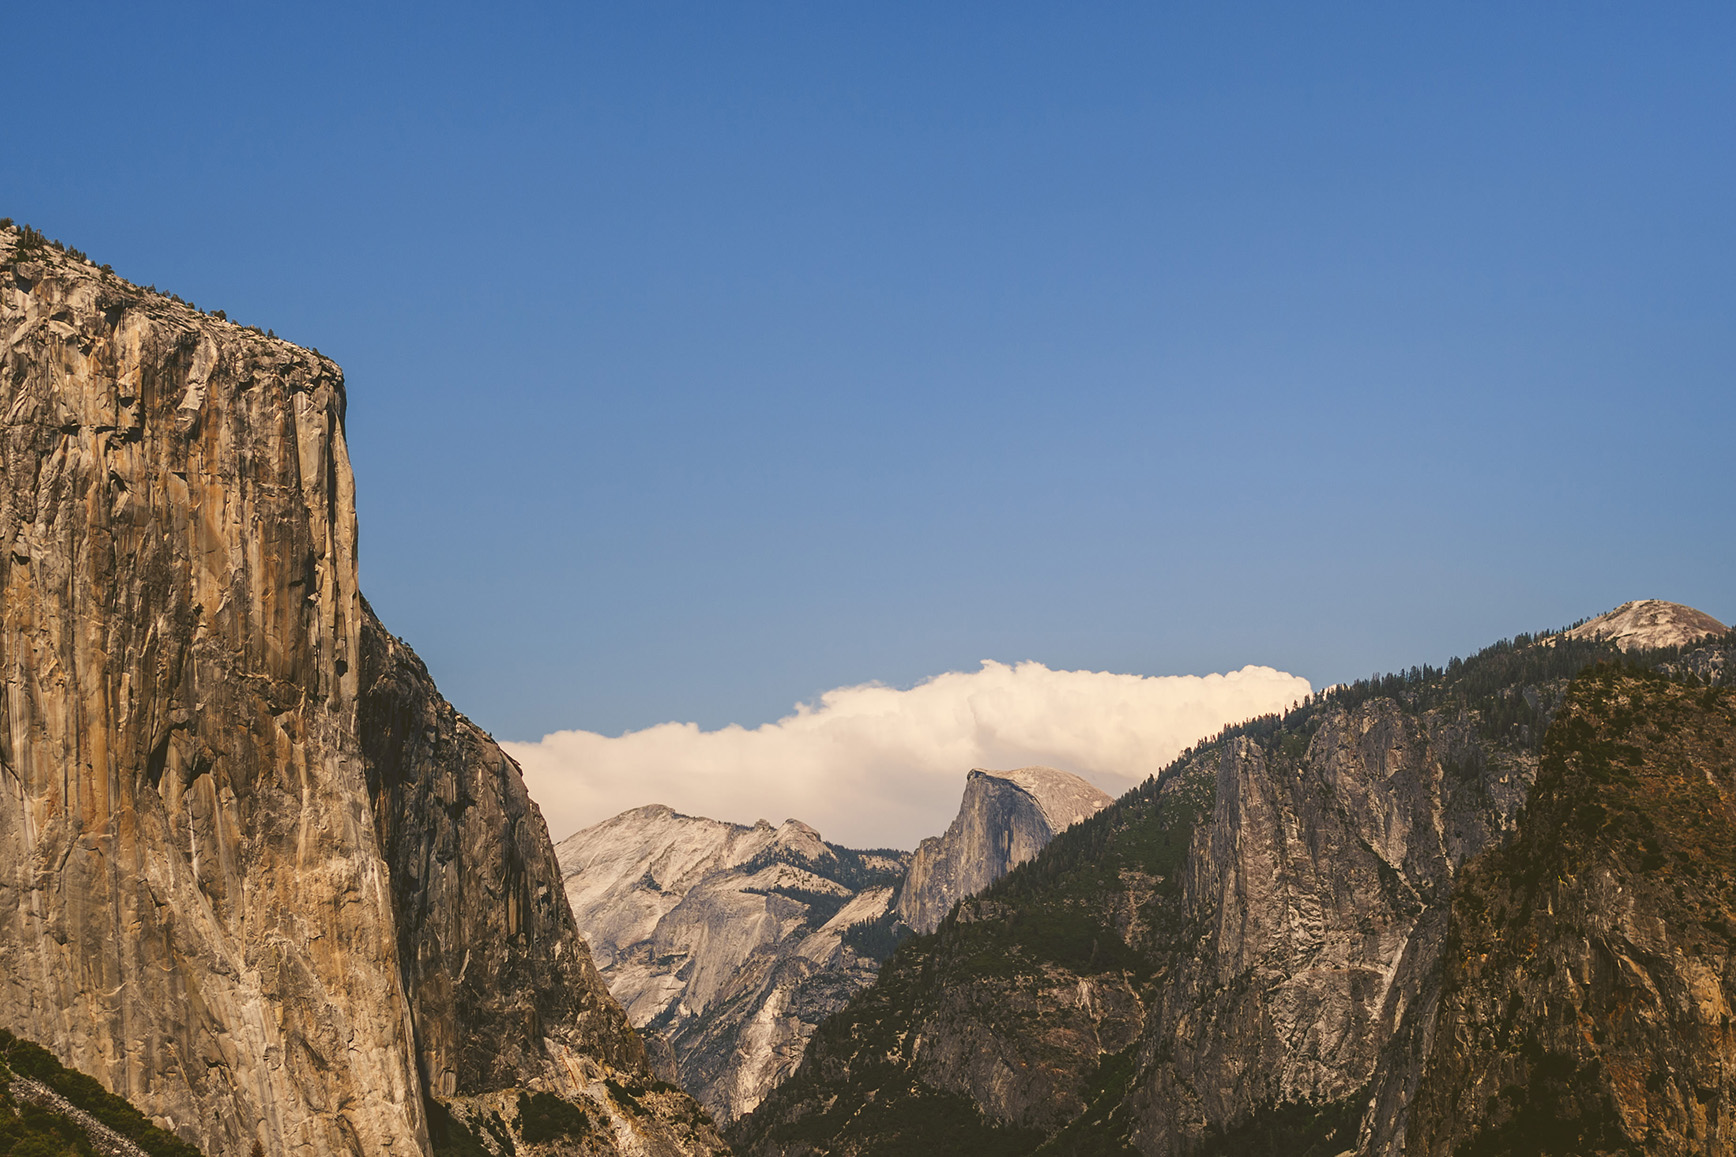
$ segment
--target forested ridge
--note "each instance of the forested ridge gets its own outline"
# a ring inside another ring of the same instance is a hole
[[[1446,825],[1453,856],[1503,839],[1496,820],[1512,823],[1573,677],[1595,665],[1660,671],[1697,685],[1706,670],[1721,678],[1736,641],[1736,632],[1688,646],[1624,653],[1614,642],[1555,634],[1509,638],[1442,667],[1420,666],[1327,689],[1289,710],[1231,727],[1186,752],[1107,808],[1058,835],[1038,856],[955,909],[934,933],[900,942],[873,986],[819,1028],[801,1068],[730,1136],[745,1153],[890,1154],[916,1144],[935,1154],[1128,1153],[1151,1110],[1134,1104],[1143,1077],[1173,1044],[1140,1033],[1177,977],[1199,971],[1193,955],[1208,931],[1183,901],[1184,885],[1220,807],[1220,770],[1227,757],[1302,773],[1317,734],[1326,723],[1389,716],[1438,749],[1443,782],[1481,808]],[[1331,1100],[1271,1102],[1197,1131],[1186,1147],[1198,1153],[1337,1153],[1354,1146],[1370,1087],[1362,1084]],[[1124,1000],[1127,1016],[1055,1009],[1056,994],[1075,984],[1101,1001]],[[1431,904],[1444,915],[1445,894],[1393,901],[1400,912]],[[1411,886],[1390,879],[1379,885],[1395,896]],[[999,1066],[993,1079],[971,1073],[992,1062]],[[1022,1079],[1029,1088],[1007,1096],[1001,1089]]]

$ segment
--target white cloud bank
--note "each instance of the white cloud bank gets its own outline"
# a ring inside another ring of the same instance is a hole
[[[986,660],[979,671],[944,673],[905,691],[875,684],[834,689],[779,721],[750,729],[735,725],[704,732],[695,724],[668,723],[614,737],[583,731],[558,731],[535,743],[501,744],[519,763],[556,839],[632,807],[661,802],[683,813],[741,822],[797,818],[844,845],[913,848],[920,838],[940,833],[955,814],[967,771],[975,766],[1004,770],[1038,763],[1075,772],[1115,796],[1162,768],[1183,749],[1227,724],[1286,708],[1312,690],[1305,679],[1255,665],[1225,675],[1149,677],[1085,671],[1054,671],[1035,661],[1009,665]]]

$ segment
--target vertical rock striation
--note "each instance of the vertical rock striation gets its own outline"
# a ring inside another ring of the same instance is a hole
[[[1016,866],[1033,858],[1057,833],[1113,803],[1112,798],[1076,775],[1048,767],[1027,767],[1004,773],[973,768],[968,774],[960,810],[944,835],[923,840],[917,849],[898,901],[898,914],[915,932],[933,932],[957,901],[981,891]]]
[[[523,1085],[581,1096],[613,1072],[644,1072],[639,1044],[598,981],[566,910],[547,836],[510,760],[441,700],[414,657],[373,622],[356,585],[356,525],[340,370],[327,359],[131,285],[14,229],[0,230],[0,567],[0,1025],[40,1041],[211,1154],[417,1154],[431,1151],[425,1093],[463,1096]],[[588,1096],[617,1143],[648,1152],[715,1146],[679,1105],[637,1116]]]
[[[1536,769],[1533,760],[1490,743],[1471,716],[1459,711],[1408,712],[1392,699],[1375,699],[1346,710],[1325,712],[1303,747],[1304,731],[1272,746],[1245,735],[1228,740],[1212,757],[1211,807],[1193,833],[1180,884],[1179,923],[1189,930],[1153,993],[1139,1075],[1128,1095],[1130,1140],[1144,1152],[1187,1152],[1218,1129],[1283,1105],[1326,1105],[1357,1100],[1375,1079],[1387,1046],[1420,1028],[1415,1018],[1427,1015],[1453,881],[1463,863],[1509,830]]]
[[[567,1092],[584,1058],[632,1072],[645,1069],[644,1047],[599,979],[561,889],[559,868],[543,822],[514,764],[489,737],[441,698],[420,659],[379,624],[364,603],[361,699],[358,722],[379,842],[389,868],[400,953],[424,1077],[433,1096],[448,1097],[505,1088],[538,1076]]]
[[[330,361],[134,290],[46,248],[27,261],[7,261],[0,312],[5,418],[0,527],[6,573],[0,640],[5,723],[0,734],[0,1020],[169,1122],[211,1153],[246,1153],[257,1140],[271,1152],[418,1152],[427,1145],[410,1022],[399,981],[389,882],[377,845],[354,722],[363,611],[355,580],[356,525],[342,426],[342,376]]]

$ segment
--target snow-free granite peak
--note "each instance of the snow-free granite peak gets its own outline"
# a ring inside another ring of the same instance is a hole
[[[775,827],[764,820],[750,826],[679,814],[663,804],[635,808],[577,833],[557,847],[572,907],[611,991],[656,1051],[667,1044],[672,1070],[724,1125],[751,1111],[797,1066],[817,1025],[873,980],[883,959],[911,929],[901,917],[902,897],[919,896],[915,911],[945,910],[1029,858],[1059,831],[1098,811],[1109,798],[1079,777],[1050,768],[1029,767],[1004,772],[975,769],[968,774],[959,813],[945,836],[924,841],[916,855],[888,850],[858,851],[827,843],[814,829],[793,819]]]
[[[1725,633],[1729,628],[1711,616],[1692,607],[1660,600],[1648,599],[1629,602],[1562,633],[1567,637],[1578,639],[1603,639],[1613,642],[1624,651],[1688,645],[1707,637]]]
[[[655,1044],[666,1040],[681,1081],[724,1123],[750,1110],[795,1067],[815,1026],[873,978],[879,962],[851,929],[885,919],[909,862],[909,854],[883,850],[862,852],[826,843],[813,828],[794,820],[750,826],[679,814],[661,804],[636,808],[572,835],[557,847],[569,900],[611,991]]]
[[[923,840],[916,851],[898,906],[899,916],[917,932],[932,932],[958,901],[982,890],[1037,854],[1058,833],[1114,802],[1108,795],[1076,775],[1053,768],[1035,766],[1006,771],[974,769],[968,775],[960,810],[944,835]]]

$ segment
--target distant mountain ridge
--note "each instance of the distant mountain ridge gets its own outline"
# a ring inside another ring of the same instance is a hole
[[[924,841],[916,853],[852,850],[828,843],[813,828],[792,819],[776,827],[763,820],[752,827],[680,814],[661,804],[636,808],[576,833],[556,847],[569,900],[607,985],[656,1053],[666,1042],[665,1065],[725,1124],[749,1112],[795,1069],[816,1026],[874,980],[880,963],[909,928],[902,913],[945,915],[957,901],[987,886],[1036,854],[1055,834],[1110,803],[1109,797],[1077,776],[1052,768],[1030,767],[1003,772],[974,769],[968,774],[958,814],[945,835]]]
[[[812,828],[793,819],[775,827],[764,821],[751,827],[681,814],[655,804],[629,811],[570,836],[556,847],[567,895],[611,992],[638,1026],[669,1045],[674,1071],[719,1120],[728,1121],[751,1109],[794,1068],[815,1026],[873,978],[879,961],[851,936],[852,927],[884,919],[909,863],[908,852],[861,852],[826,843]]]
[[[1443,1117],[1412,1118],[1427,1101],[1424,1062],[1447,1047],[1441,1013],[1456,883],[1469,862],[1506,844],[1520,826],[1546,736],[1578,673],[1598,662],[1637,660],[1698,687],[1735,669],[1736,635],[1702,636],[1660,649],[1623,648],[1620,631],[1516,637],[1464,659],[1336,688],[1287,713],[1227,729],[1133,792],[1056,838],[1044,851],[950,914],[933,934],[905,940],[870,987],[816,1031],[800,1069],[727,1134],[740,1153],[753,1155],[1054,1154],[1243,1157],[1272,1153],[1397,1157]],[[1665,618],[1695,624],[1699,613],[1683,607]]]

